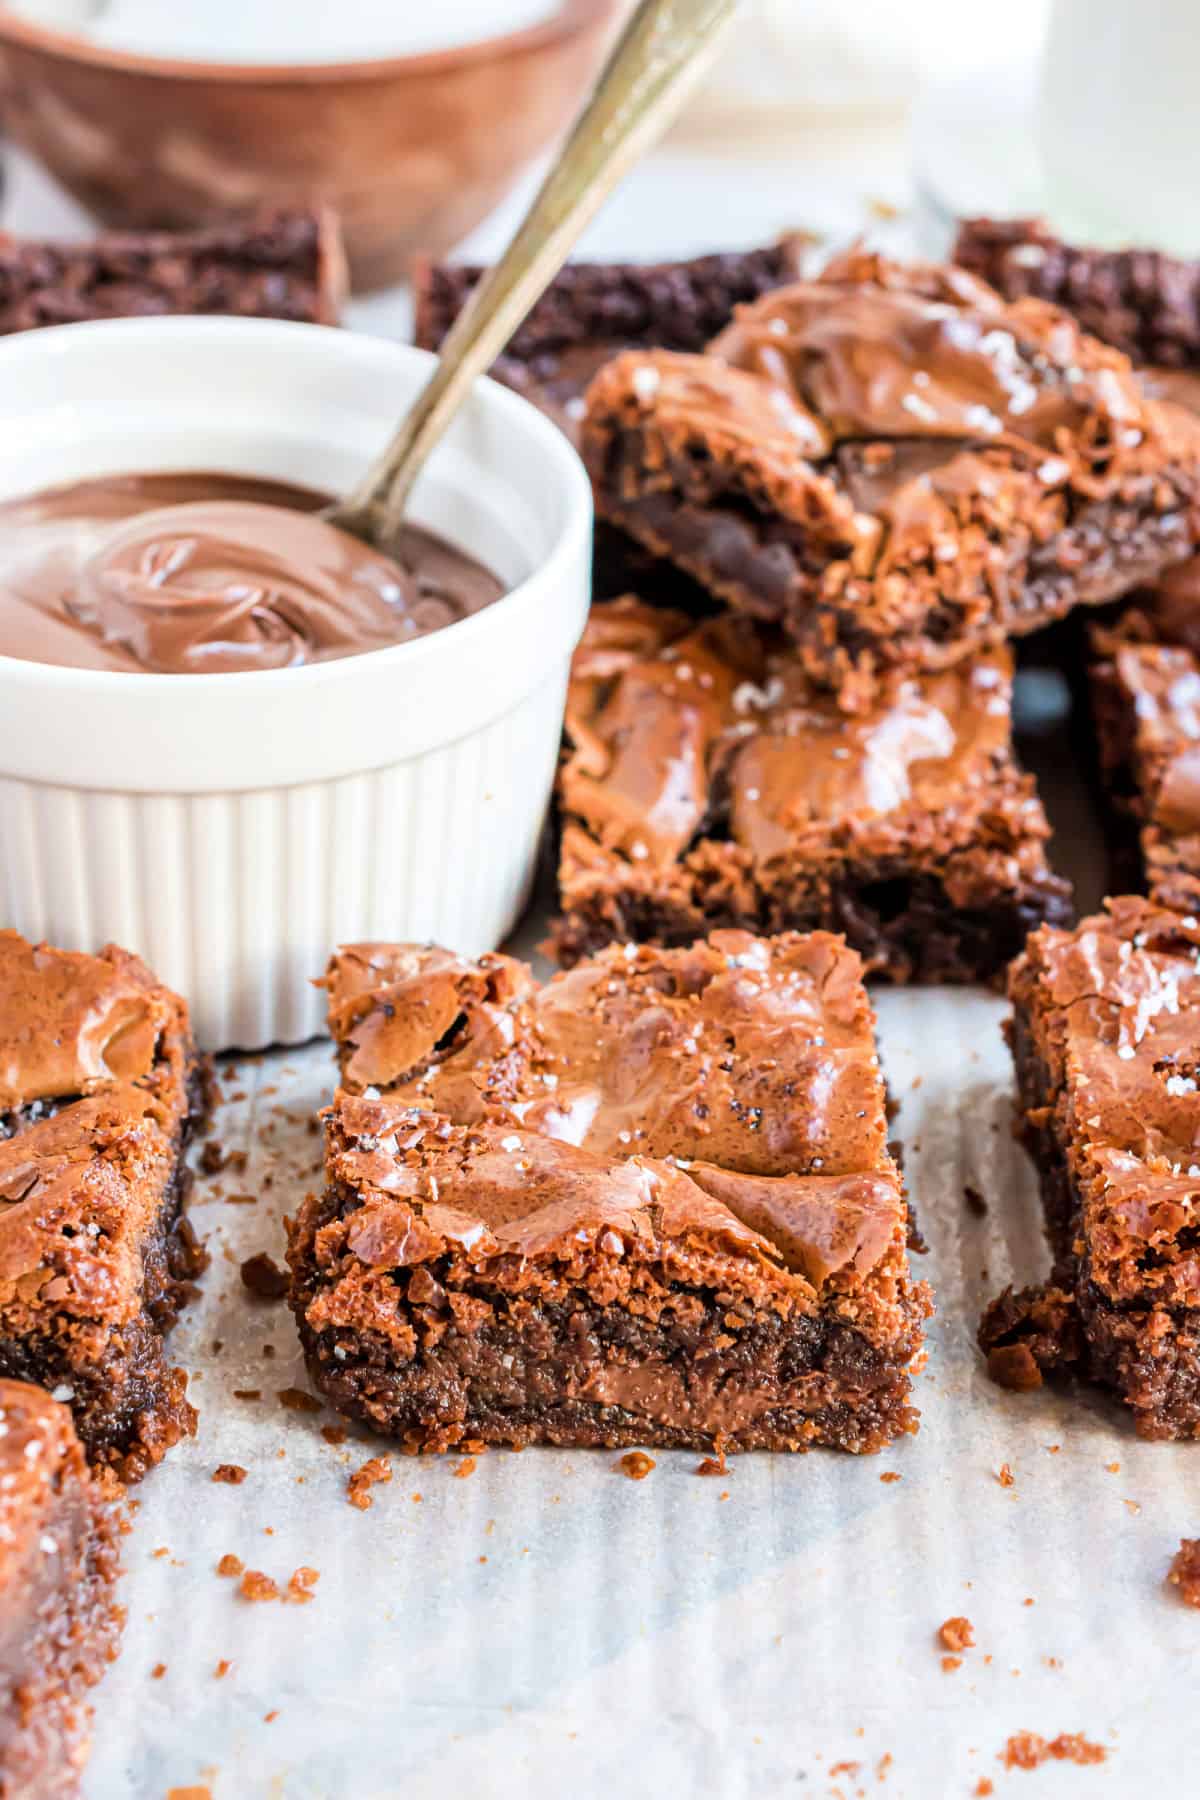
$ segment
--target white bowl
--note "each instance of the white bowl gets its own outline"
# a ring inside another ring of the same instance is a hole
[[[481,381],[415,490],[411,516],[472,552],[512,586],[503,599],[469,619],[406,645],[292,670],[214,675],[140,675],[74,670],[0,656],[0,923],[67,947],[92,948],[110,939],[137,951],[191,1002],[199,1038],[210,1049],[302,1041],[323,1029],[323,1003],[310,984],[339,940],[434,938],[472,955],[496,945],[514,924],[528,895],[557,755],[569,662],[588,608],[591,502],[583,466],[558,430],[517,395]],[[344,491],[380,446],[427,374],[433,358],[410,347],[300,324],[188,317],[81,324],[17,336],[0,343],[0,498],[107,471],[228,469]]]

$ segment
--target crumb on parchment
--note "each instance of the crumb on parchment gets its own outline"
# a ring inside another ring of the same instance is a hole
[[[392,1467],[388,1457],[376,1457],[368,1460],[349,1477],[347,1487],[349,1504],[360,1510],[368,1510],[373,1502],[370,1490],[373,1485],[386,1483],[392,1481]]]

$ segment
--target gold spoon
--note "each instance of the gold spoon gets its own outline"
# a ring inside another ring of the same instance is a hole
[[[503,256],[479,283],[443,342],[438,365],[381,456],[353,492],[323,514],[331,523],[386,551],[397,537],[415,479],[477,377],[485,372],[558,272],[583,229],[618,182],[667,125],[737,7],[740,0],[642,0],[621,35],[567,141]]]

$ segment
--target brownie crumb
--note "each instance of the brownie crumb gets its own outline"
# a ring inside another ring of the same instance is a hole
[[[224,1577],[236,1577],[242,1574],[244,1565],[237,1556],[227,1552],[221,1558],[216,1567],[218,1575]]]
[[[1034,1770],[1051,1760],[1071,1762],[1081,1765],[1097,1764],[1106,1760],[1108,1753],[1105,1747],[1092,1743],[1079,1733],[1062,1733],[1050,1741],[1032,1732],[1020,1732],[1009,1738],[999,1758],[1007,1769]]]
[[[305,1390],[290,1386],[278,1392],[279,1403],[286,1409],[311,1414],[322,1410],[322,1402]]]
[[[1183,1538],[1172,1561],[1168,1575],[1168,1582],[1177,1589],[1181,1600],[1189,1606],[1200,1608],[1200,1539],[1189,1539]]]
[[[962,1657],[955,1655],[943,1655],[941,1659],[941,1665],[943,1672],[948,1673],[953,1672],[962,1666]]]
[[[880,1482],[886,1484],[900,1481],[902,1477],[900,1473],[896,1471],[884,1471],[879,1478]]]
[[[643,1452],[637,1451],[629,1451],[621,1457],[616,1466],[618,1470],[631,1480],[639,1481],[645,1479],[656,1466],[656,1461]]]
[[[1009,1463],[1002,1463],[996,1477],[1001,1486],[1011,1489],[1015,1484],[1015,1475]]]
[[[939,1629],[939,1638],[946,1650],[957,1653],[975,1644],[972,1622],[963,1616],[953,1616],[945,1620]]]
[[[985,1217],[988,1212],[988,1204],[982,1193],[970,1183],[963,1186],[963,1198],[968,1209],[975,1217]]]
[[[232,1390],[233,1397],[240,1400],[253,1401],[258,1401],[261,1397],[261,1390],[257,1389],[248,1389],[246,1390]]]
[[[721,1452],[716,1458],[704,1458],[697,1466],[695,1473],[705,1477],[723,1475],[728,1472],[724,1452]]]
[[[348,1478],[348,1499],[350,1504],[360,1510],[368,1510],[373,1502],[369,1489],[374,1485],[391,1482],[393,1470],[387,1457],[376,1457],[368,1460]]]
[[[160,1662],[155,1665],[151,1671],[151,1678],[155,1680],[161,1680],[165,1675],[167,1671],[167,1664]]]
[[[242,1576],[239,1586],[239,1592],[246,1601],[258,1603],[279,1599],[279,1588],[274,1580],[260,1571],[246,1570]]]
[[[297,1568],[289,1579],[284,1601],[296,1604],[303,1604],[312,1601],[315,1597],[311,1590],[319,1580],[319,1571],[309,1567],[302,1566]]]
[[[994,1793],[994,1785],[990,1778],[981,1776],[973,1792],[975,1800],[988,1800]]]
[[[269,1254],[260,1252],[244,1260],[239,1267],[243,1286],[257,1298],[273,1302],[284,1298],[288,1292],[289,1280],[287,1272],[279,1266]]]
[[[994,1345],[987,1353],[987,1374],[996,1385],[1014,1392],[1029,1392],[1041,1387],[1043,1383],[1042,1371],[1029,1346],[1023,1342]]]
[[[214,1679],[223,1679],[228,1673],[232,1665],[231,1661],[227,1659],[220,1659],[214,1669]]]
[[[222,1464],[217,1467],[212,1478],[215,1483],[223,1483],[233,1485],[239,1485],[247,1479],[247,1470],[239,1465],[229,1464]]]
[[[477,1466],[477,1462],[475,1456],[469,1456],[464,1458],[452,1472],[454,1479],[465,1479],[473,1475]]]
[[[217,1140],[211,1139],[204,1144],[199,1159],[199,1168],[203,1174],[211,1176],[220,1173],[225,1165],[225,1156],[223,1148]]]
[[[326,1442],[334,1446],[341,1446],[346,1442],[348,1434],[344,1428],[339,1426],[327,1424],[321,1427],[321,1435]]]
[[[212,1800],[211,1789],[206,1786],[189,1786],[187,1787],[175,1787],[167,1791],[166,1800]]]

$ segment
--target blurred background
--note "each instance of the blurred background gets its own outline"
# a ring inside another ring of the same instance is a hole
[[[629,0],[445,0],[432,10],[380,0],[209,0],[17,0],[0,8],[0,63],[10,143],[2,222],[14,233],[77,236],[97,214],[107,223],[188,225],[196,214],[257,200],[264,185],[327,187],[348,222],[358,295],[349,322],[391,332],[407,324],[401,276],[414,247],[486,260],[502,245]],[[1188,253],[1200,250],[1190,202],[1197,162],[1190,125],[1200,29],[1194,0],[1008,0],[1004,8],[957,0],[749,0],[681,120],[594,223],[580,254],[652,259],[761,242],[784,229],[809,230],[820,243],[865,235],[903,252],[944,250],[956,215],[1044,213],[1064,234],[1107,244],[1132,237]],[[523,31],[529,57],[483,53],[481,44]],[[393,123],[394,144],[367,125],[372,104]],[[448,51],[418,76],[395,60]],[[356,214],[364,228],[388,239],[358,254]],[[336,81],[329,65],[358,61],[353,81]],[[259,83],[253,64],[290,65]],[[471,77],[448,88],[455,56]],[[363,58],[392,74],[365,80]],[[47,53],[43,42],[46,31],[70,33]],[[418,141],[399,137],[402,120],[413,120]],[[283,112],[289,84],[300,111]]]

